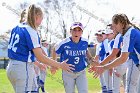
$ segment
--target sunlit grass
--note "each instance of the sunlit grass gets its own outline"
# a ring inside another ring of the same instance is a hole
[[[50,74],[50,72],[48,69],[48,73],[45,83],[45,89],[50,93],[65,93],[64,90],[64,89],[61,76],[61,71],[58,71],[58,73],[54,75]],[[5,69],[0,69],[0,93],[14,93],[13,89],[6,75],[6,73]],[[100,92],[100,84],[98,80],[99,79],[96,79],[92,78],[92,74],[87,73],[88,81],[88,83],[89,93],[98,93],[99,90]]]

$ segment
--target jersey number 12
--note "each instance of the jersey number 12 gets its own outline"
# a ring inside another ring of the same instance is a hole
[[[13,33],[11,39],[9,46],[8,44],[8,49],[12,49],[15,53],[17,49],[18,48],[14,46],[19,42],[19,38],[20,39],[18,34]]]

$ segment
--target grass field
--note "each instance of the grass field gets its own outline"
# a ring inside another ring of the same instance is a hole
[[[58,73],[54,75],[51,75],[49,71],[48,70],[48,74],[46,80],[45,87],[48,92],[49,93],[65,93],[64,91],[61,75],[61,71],[58,71]],[[14,93],[14,92],[10,83],[8,79],[7,78],[5,69],[0,69],[0,93]],[[99,93],[100,89],[100,84],[98,79],[96,79],[92,78],[92,74],[87,73],[88,81],[88,83],[89,93]]]

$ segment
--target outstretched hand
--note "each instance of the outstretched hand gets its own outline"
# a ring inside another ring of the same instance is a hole
[[[96,66],[95,68],[95,72],[93,73],[93,77],[96,78],[102,74],[105,70],[103,66]]]
[[[88,68],[88,72],[91,73],[94,71],[95,71],[95,66],[92,66]]]
[[[115,72],[114,72],[117,77],[121,77],[121,75],[119,73]]]
[[[95,71],[96,71],[97,66],[101,66],[97,60],[92,59],[91,61],[93,61],[91,62],[95,64],[92,64],[92,65],[88,70],[89,73],[91,73]]]
[[[65,63],[69,60],[68,59],[62,62],[61,63],[60,68],[64,70],[70,72],[74,72],[72,71],[76,69],[74,69],[75,66],[71,64],[69,64]]]
[[[54,67],[52,67],[50,68],[51,74],[55,74],[57,72],[58,68]]]

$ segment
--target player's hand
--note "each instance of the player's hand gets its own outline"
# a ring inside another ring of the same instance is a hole
[[[60,68],[62,69],[69,72],[74,72],[72,71],[76,69],[74,69],[75,66],[71,64],[69,64],[65,63],[69,60],[68,59],[66,60],[62,62],[61,61]]]
[[[117,77],[121,77],[121,75],[119,73],[115,72],[114,72]]]
[[[91,59],[93,60],[90,60],[91,65],[94,66],[100,66],[99,62],[93,58]]]
[[[114,74],[118,77],[121,77],[121,73],[120,75],[116,69],[113,70]]]
[[[88,68],[88,72],[91,73],[94,71],[95,71],[95,66],[92,66]]]
[[[91,61],[94,62],[99,62],[93,58],[92,59]]]
[[[95,68],[95,72],[93,73],[93,77],[96,78],[102,74],[105,70],[103,66],[96,66]]]
[[[98,44],[94,44],[95,49],[97,45]]]
[[[52,67],[50,68],[51,74],[55,74],[57,72],[58,68],[54,67]]]
[[[96,70],[95,66],[101,66],[101,64],[99,64],[99,62],[97,60],[93,59],[91,61],[95,64],[92,64],[92,65],[88,70],[89,73],[91,73]]]
[[[40,69],[40,70],[45,71],[46,69],[46,65],[42,64],[44,63],[39,63],[39,65],[38,65]]]

